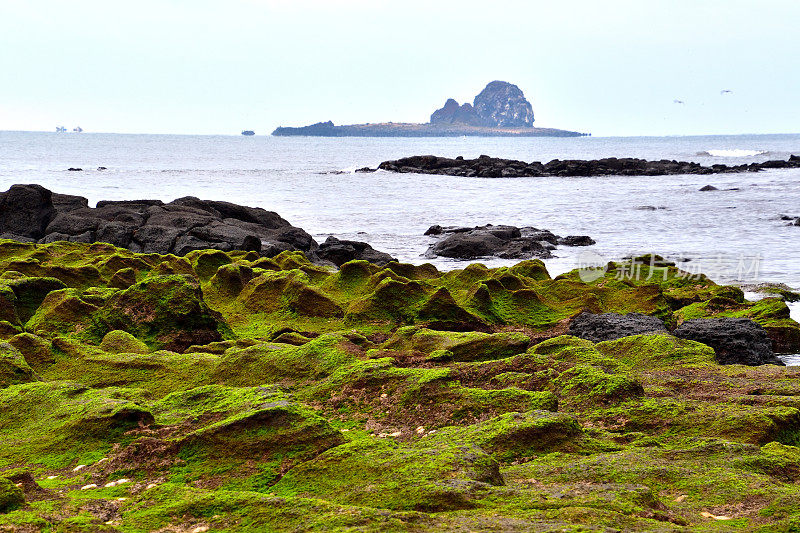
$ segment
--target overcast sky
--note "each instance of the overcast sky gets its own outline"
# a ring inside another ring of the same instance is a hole
[[[800,133],[800,3],[796,0],[561,0],[557,1],[321,0],[146,0],[128,1],[0,0],[0,129],[51,130],[57,125],[112,132],[234,134],[245,128],[266,134],[279,125],[302,125],[331,119],[337,124],[390,121],[424,122],[449,97],[469,102],[489,81],[499,79],[518,84],[533,105],[537,125],[592,132],[596,135],[662,135],[720,133]]]

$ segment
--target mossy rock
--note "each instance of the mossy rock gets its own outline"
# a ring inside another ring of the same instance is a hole
[[[99,307],[84,300],[82,291],[75,289],[60,289],[49,293],[26,325],[27,330],[39,336],[70,335],[75,334],[84,339],[92,339],[102,334],[103,327],[96,321],[95,317]]]
[[[0,477],[0,514],[16,510],[24,506],[25,502],[24,492],[12,482],[4,477]]]
[[[482,319],[476,315],[469,312],[458,304],[447,289],[443,287],[440,288],[424,302],[417,312],[417,321],[423,323],[434,329],[458,330],[484,329],[485,325]]]
[[[129,333],[121,330],[112,330],[103,337],[100,347],[102,350],[113,353],[124,353],[147,354],[150,350],[147,345]]]
[[[17,311],[17,299],[13,290],[7,286],[0,285],[0,321],[6,321],[15,326],[21,326],[21,321]]]
[[[685,339],[680,339],[670,335],[660,335],[646,334],[626,337],[615,340],[597,343],[595,347],[599,352],[607,356],[616,358],[633,368],[639,370],[648,370],[656,368],[682,366],[692,367],[697,366],[711,366],[716,364],[714,357],[714,350],[705,344]]]
[[[205,281],[211,278],[221,266],[231,263],[232,261],[231,257],[224,252],[217,250],[196,250],[185,255],[186,259],[192,263],[195,273],[201,281]]]
[[[439,350],[446,350],[452,353],[452,361],[479,361],[505,358],[524,352],[530,344],[530,338],[520,332],[507,332],[492,334],[473,332],[457,332],[437,331],[424,328],[417,328],[407,327],[398,329],[392,338],[384,344],[384,348],[399,349],[410,349],[429,354]]]
[[[21,333],[9,339],[8,343],[20,351],[26,361],[35,371],[40,372],[52,365],[55,361],[52,344],[48,341],[36,335],[29,333]]]
[[[110,330],[123,330],[144,341],[149,347],[181,352],[192,345],[200,345],[218,341],[232,334],[220,314],[210,309],[204,300],[199,284],[191,277],[179,275],[149,277],[110,298],[97,315],[99,320]]]
[[[498,463],[483,451],[473,446],[452,444],[429,448],[424,445],[408,446],[388,441],[358,440],[329,450],[315,459],[299,465],[288,472],[271,490],[277,495],[287,497],[297,496],[323,498],[337,503],[395,510],[412,510],[433,512],[473,508],[481,496],[487,494],[492,485],[503,485]]]
[[[223,264],[217,269],[209,281],[209,287],[211,291],[218,293],[221,297],[232,298],[237,297],[246,284],[257,275],[253,269],[249,265],[238,263]]]
[[[555,381],[555,385],[559,388],[562,396],[570,397],[574,403],[597,403],[606,404],[617,403],[633,397],[643,396],[644,390],[641,384],[633,378],[624,374],[610,373],[591,365],[578,364],[561,373]]]
[[[378,322],[392,322],[402,324],[413,324],[416,318],[418,310],[427,297],[427,292],[422,284],[417,281],[400,281],[386,277],[378,283],[373,292],[361,298],[352,300],[346,311],[345,318],[347,323]]]
[[[0,388],[38,380],[36,375],[23,356],[15,347],[6,342],[0,342]]]
[[[61,281],[55,278],[49,277],[27,277],[6,282],[7,286],[13,291],[16,297],[16,307],[18,315],[22,322],[26,322],[30,319],[49,293],[56,290],[65,289],[67,286]]]
[[[244,287],[239,295],[239,299],[246,310],[253,312],[274,313],[279,312],[296,314],[301,316],[330,318],[343,316],[343,311],[333,300],[317,288],[310,285],[311,281],[305,272],[298,269],[287,271],[267,272],[249,281]]]
[[[291,456],[296,461],[307,459],[344,442],[342,434],[330,426],[326,420],[309,409],[290,401],[283,395],[268,388],[238,389],[212,385],[179,393],[165,397],[153,408],[161,409],[166,405],[176,405],[181,413],[191,409],[198,412],[199,416],[224,413],[224,418],[193,431],[180,440],[179,446],[188,452],[183,455],[198,454],[224,459],[234,456],[242,458],[259,457],[263,460],[273,457]]]
[[[79,384],[67,382],[33,382],[20,385],[14,385],[0,390],[0,439],[8,445],[0,450],[0,460],[12,457],[16,460],[25,460],[32,463],[47,461],[67,462],[88,452],[99,449],[120,438],[126,430],[154,422],[153,414],[131,399],[136,397],[136,392],[118,388],[91,389]]]
[[[578,442],[583,435],[583,429],[576,419],[568,414],[537,410],[522,413],[516,412],[506,413],[482,422],[464,427],[449,427],[438,430],[436,434],[426,437],[426,442],[442,442],[472,444],[493,454],[496,458],[505,461],[561,450],[579,450]]]
[[[108,286],[111,287],[121,289],[126,289],[136,283],[137,277],[136,271],[132,268],[121,268],[112,275],[108,282]]]

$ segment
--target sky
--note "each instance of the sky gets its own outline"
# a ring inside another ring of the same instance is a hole
[[[800,3],[795,0],[527,0],[457,1],[441,0],[126,0],[0,0],[0,130],[52,130],[58,125],[95,132],[235,134],[246,128],[265,135],[278,126],[298,126],[331,119],[336,124],[372,122],[423,122],[450,97],[469,103],[488,82],[498,79],[518,84],[533,105],[537,126],[576,130],[604,136],[770,133],[800,133]]]

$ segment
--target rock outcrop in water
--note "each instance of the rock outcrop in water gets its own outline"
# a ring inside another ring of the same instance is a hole
[[[472,159],[458,157],[454,159],[429,155],[420,155],[382,162],[377,168],[384,170],[403,173],[415,173],[494,178],[501,177],[568,177],[613,175],[636,176],[652,176],[690,174],[705,175],[711,174],[753,172],[769,169],[800,168],[800,156],[791,155],[788,160],[778,160],[730,166],[722,164],[716,164],[709,167],[696,163],[671,160],[651,161],[633,158],[606,158],[595,160],[553,160],[547,163],[535,162],[527,163],[523,161],[490,157],[485,155]]]
[[[587,236],[574,236],[560,237],[547,230],[543,230],[532,227],[521,227],[488,224],[484,226],[472,227],[443,227],[436,225],[429,228],[424,235],[436,236],[440,239],[430,247],[424,255],[429,258],[444,257],[463,260],[469,260],[484,257],[496,257],[507,259],[549,258],[557,245],[574,246],[586,246],[595,244],[594,240]]]
[[[534,116],[531,104],[526,100],[522,91],[515,85],[501,81],[492,81],[476,96],[472,105],[468,103],[461,105],[453,99],[448,99],[443,107],[437,110],[431,115],[430,123],[437,125],[446,124],[450,125],[455,124],[503,128],[533,128]]]
[[[466,103],[459,105],[457,101],[451,98],[446,101],[443,107],[434,111],[428,124],[396,123],[374,123],[336,126],[330,120],[303,127],[279,127],[272,134],[277,136],[298,135],[339,137],[352,136],[508,136],[576,136],[586,135],[578,132],[548,128],[535,128],[533,108],[517,85],[502,81],[492,81],[475,98],[472,104]]]
[[[269,257],[284,251],[302,251],[316,261],[331,261],[337,264],[356,259],[367,259],[379,264],[385,264],[394,258],[373,249],[366,243],[330,240],[321,246],[303,229],[294,226],[274,212],[221,201],[201,200],[194,197],[185,197],[166,203],[159,200],[100,201],[95,208],[88,207],[88,200],[84,197],[53,193],[38,185],[13,185],[6,193],[0,193],[0,238],[47,243],[57,241],[84,242],[105,242],[137,252],[184,255],[194,250],[215,249],[223,251],[240,250],[260,252]]]

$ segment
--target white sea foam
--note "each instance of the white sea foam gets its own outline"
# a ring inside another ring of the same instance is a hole
[[[760,150],[732,149],[714,149],[706,151],[698,152],[698,155],[702,156],[721,157],[751,157],[761,155],[765,155],[769,153],[768,151]]]

